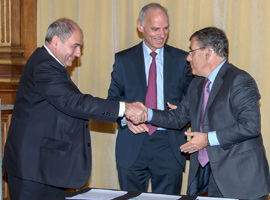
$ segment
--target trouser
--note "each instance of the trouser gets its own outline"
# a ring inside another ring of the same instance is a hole
[[[218,188],[217,184],[216,183],[212,174],[212,172],[210,172],[209,181],[208,192],[208,196],[211,197],[219,197],[224,198],[224,196],[223,196]],[[252,199],[239,199],[242,200],[266,200],[266,196],[263,196],[258,198]]]
[[[118,166],[118,175],[121,189],[127,191],[134,191],[147,192],[149,180],[151,177],[152,193],[168,194],[172,194],[179,195],[181,189],[183,168],[180,164],[176,159],[172,151],[171,146],[168,140],[167,130],[158,130],[150,136],[146,133],[145,139],[140,153],[136,161],[131,167],[127,168],[122,168]]]
[[[22,179],[19,178],[12,175],[8,173],[7,176],[8,181],[9,191],[11,198],[11,200],[48,200],[61,199],[65,199],[66,189],[62,188],[55,187],[35,182]]]

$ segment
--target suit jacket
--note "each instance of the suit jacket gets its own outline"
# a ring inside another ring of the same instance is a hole
[[[124,100],[128,102],[140,101],[144,103],[147,89],[147,86],[144,62],[143,45],[141,41],[141,43],[131,48],[118,53],[115,56],[115,62],[113,69],[111,83],[108,93],[108,99]],[[168,45],[164,45],[164,69],[163,73],[164,79],[164,103],[169,102],[176,105],[182,100],[184,95],[186,95],[189,84],[192,78],[191,72],[186,60],[187,53],[181,50],[172,47]],[[134,163],[140,152],[144,139],[145,134],[134,134],[129,130],[127,126],[121,126],[121,123],[119,122],[118,132],[116,144],[116,157],[117,165],[125,168],[129,167]],[[186,141],[182,130],[168,130],[168,137],[174,154],[179,163],[184,167],[185,165],[185,155],[179,152],[179,146]],[[163,106],[167,109],[166,105]]]
[[[207,146],[207,151],[209,158],[212,172],[217,185],[224,197],[242,199],[250,199],[260,197],[269,193],[270,180],[268,163],[266,157],[260,130],[260,114],[258,102],[260,97],[256,84],[252,77],[245,72],[226,62],[222,67],[217,75],[212,87],[206,108],[203,123],[203,132],[216,131],[220,146]],[[191,121],[191,131],[199,132],[200,120],[202,105],[202,96],[205,77],[197,77],[192,82],[190,86],[187,98],[179,104],[177,110],[169,112],[162,112],[155,110],[153,116],[151,123],[174,128],[181,128],[187,121]],[[188,182],[188,195],[195,195],[202,192],[204,186],[202,176],[203,170],[199,170],[198,152],[190,154],[190,168]]]
[[[97,98],[87,94],[82,94],[76,86],[72,82],[66,69],[61,65],[43,47],[37,49],[29,59],[23,70],[18,88],[9,131],[4,154],[3,169],[14,176],[24,179],[54,186],[69,188],[79,188],[86,184],[89,178],[91,169],[91,150],[90,137],[88,125],[88,119],[90,119],[113,122],[117,119],[119,110],[119,102]]]

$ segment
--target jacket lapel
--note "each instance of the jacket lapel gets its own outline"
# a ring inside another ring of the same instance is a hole
[[[141,42],[141,43],[137,45],[137,47],[134,52],[134,58],[132,63],[131,63],[136,69],[136,74],[137,72],[138,80],[143,84],[141,84],[143,87],[143,93],[141,94],[146,94],[147,88],[147,83],[146,78],[145,67],[143,51],[143,42]]]
[[[196,86],[197,91],[195,91],[195,95],[198,95],[193,99],[197,99],[198,101],[198,103],[194,103],[194,106],[196,106],[195,111],[196,123],[196,127],[197,125],[196,130],[199,131],[200,129],[200,122],[202,109],[203,97],[203,90],[205,78],[201,78],[200,83],[199,81],[197,88]]]
[[[164,61],[163,74],[163,80],[164,78],[163,82],[164,86],[163,84],[164,90],[163,89],[164,93],[164,104],[169,101],[167,98],[169,95],[170,94],[166,94],[171,91],[169,88],[168,84],[170,83],[169,76],[170,72],[173,71],[173,66],[170,61],[172,60],[171,56],[171,52],[167,45],[165,43],[164,48],[164,56],[163,63]],[[166,105],[165,106],[166,108]]]
[[[223,76],[225,75],[227,68],[228,63],[226,61],[223,66],[221,68],[216,77],[211,90],[207,104],[205,112],[206,115],[209,108],[212,104],[216,96],[219,91],[221,86],[222,86],[223,80]]]

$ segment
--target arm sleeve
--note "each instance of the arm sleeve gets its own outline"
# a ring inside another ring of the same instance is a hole
[[[238,74],[231,85],[230,94],[230,104],[232,115],[234,116],[235,122],[228,126],[216,131],[217,138],[222,148],[226,150],[237,144],[249,139],[257,137],[261,134],[260,131],[260,114],[258,102],[260,98],[260,95],[256,84],[253,78],[248,74],[244,72]]]

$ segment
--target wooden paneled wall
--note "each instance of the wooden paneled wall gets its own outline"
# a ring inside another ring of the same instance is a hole
[[[37,0],[1,0],[0,3],[0,64],[0,96],[2,104],[9,104],[13,105],[16,95],[17,88],[24,64],[36,48],[37,44],[37,32],[36,28],[37,14]],[[7,135],[12,111],[1,111],[1,126],[2,148],[3,150]],[[5,179],[5,173],[3,176],[3,199],[8,200],[9,198],[7,185]]]
[[[6,139],[8,130],[10,123],[11,118],[11,114],[7,114],[9,113],[5,111],[2,111],[1,122],[1,128],[2,136],[1,134],[2,143],[1,148],[2,146],[2,157],[3,159],[4,146]],[[2,179],[2,189],[3,187],[2,194],[3,200],[10,200],[10,198],[8,188],[6,175],[4,172]]]
[[[26,61],[30,56],[36,48],[37,43],[36,40],[36,20],[37,16],[36,11],[36,0],[1,0],[0,3],[1,10],[0,21],[0,28],[1,32],[0,45],[0,97],[2,101],[2,104],[13,104],[15,99],[17,86],[18,84],[21,72]]]

